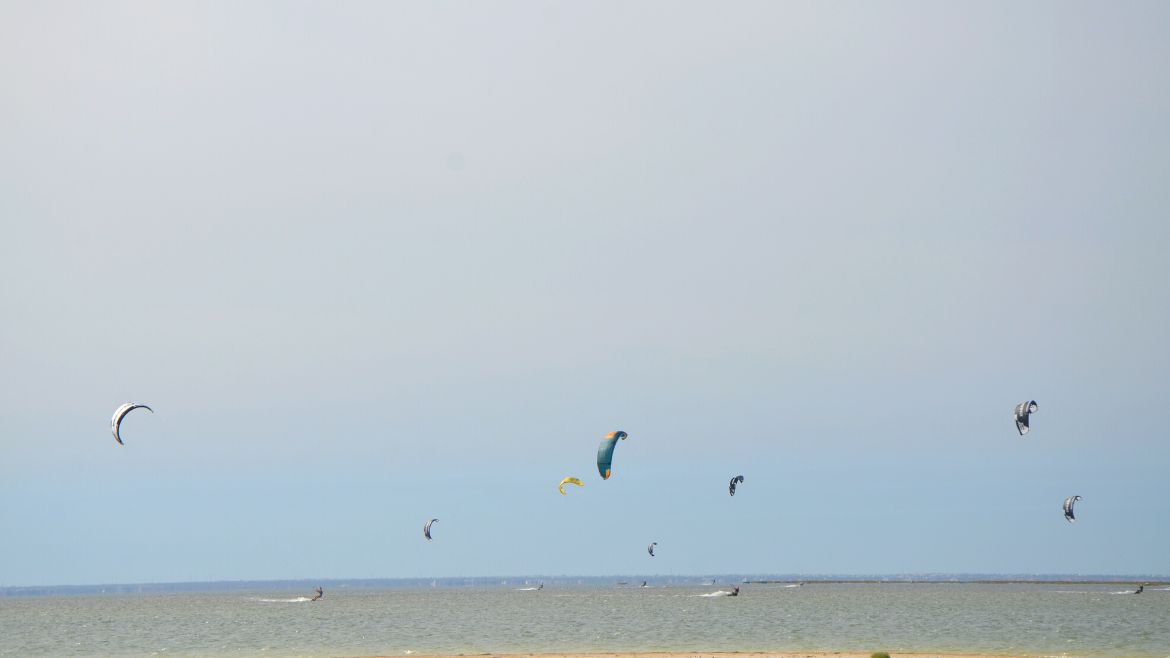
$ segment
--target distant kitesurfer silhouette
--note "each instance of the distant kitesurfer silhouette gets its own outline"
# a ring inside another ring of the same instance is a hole
[[[320,586],[315,589],[315,594],[311,601],[315,601],[319,600],[323,598],[323,590]]]

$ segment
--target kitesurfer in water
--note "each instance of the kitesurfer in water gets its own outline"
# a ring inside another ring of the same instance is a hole
[[[319,586],[315,588],[315,594],[311,601],[315,601],[319,600],[323,598],[323,588]]]
[[[1144,584],[1140,584],[1138,589],[1133,593],[1135,594],[1139,594],[1143,593],[1144,589]]]
[[[732,592],[727,596],[734,597],[739,595],[740,588],[739,586],[735,586]]]

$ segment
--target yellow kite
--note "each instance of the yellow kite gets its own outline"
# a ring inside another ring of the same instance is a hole
[[[575,485],[583,487],[584,483],[577,478],[573,477],[565,477],[558,485],[558,489],[562,495],[567,495],[563,487],[566,483],[575,484]]]

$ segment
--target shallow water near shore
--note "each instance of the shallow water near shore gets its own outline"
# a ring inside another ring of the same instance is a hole
[[[868,584],[744,585],[740,597],[701,595],[732,589],[728,583],[704,586],[633,587],[547,586],[537,591],[516,588],[327,589],[325,600],[313,602],[293,591],[55,596],[0,599],[0,656],[334,656],[633,651],[864,651],[966,653],[1021,655],[1170,657],[1170,590],[1156,589],[1134,596],[1126,585],[1010,584]]]

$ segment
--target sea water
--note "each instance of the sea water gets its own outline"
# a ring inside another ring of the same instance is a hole
[[[725,584],[701,586],[548,586],[537,590],[513,586],[463,588],[327,589],[321,602],[283,591],[0,597],[0,656],[338,656],[621,651],[805,651],[969,652],[1058,656],[1170,657],[1170,588],[1151,589],[1138,596],[1126,585],[984,584],[747,584],[737,598],[718,594],[732,589]]]

